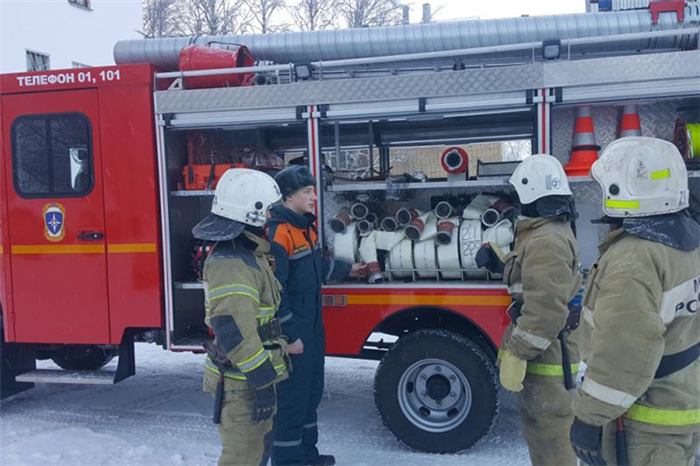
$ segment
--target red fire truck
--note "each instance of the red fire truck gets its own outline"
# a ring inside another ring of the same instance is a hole
[[[636,106],[643,134],[676,141],[693,169],[700,155],[700,130],[700,53],[697,49],[698,4],[689,1],[678,11],[656,13],[656,23],[649,10],[573,15],[545,20],[557,22],[560,39],[542,40],[553,34],[541,18],[485,21],[474,24],[521,28],[534,36],[495,35],[490,43],[457,41],[447,44],[436,35],[427,35],[414,44],[416,30],[445,34],[483,34],[473,28],[434,24],[364,30],[198,39],[198,46],[181,39],[120,43],[115,50],[117,66],[9,74],[0,76],[0,258],[0,299],[2,318],[2,397],[9,396],[39,383],[115,383],[135,374],[134,342],[156,343],[171,351],[198,351],[209,336],[204,325],[203,288],[192,263],[199,260],[190,230],[210,209],[216,175],[222,166],[247,166],[273,172],[283,160],[305,160],[318,180],[320,236],[326,249],[334,251],[341,236],[329,227],[333,215],[360,202],[380,218],[406,207],[427,213],[441,201],[464,207],[481,194],[513,199],[507,180],[512,163],[480,164],[476,173],[448,173],[445,178],[392,172],[392,166],[433,149],[527,140],[533,153],[550,153],[566,163],[570,157],[575,121],[582,105],[591,112],[599,147],[616,139],[621,106]],[[434,242],[418,252],[409,240],[409,265],[379,251],[383,283],[344,282],[324,285],[323,297],[328,355],[382,360],[375,379],[375,401],[388,428],[407,446],[432,453],[466,450],[487,433],[499,409],[495,365],[498,343],[508,322],[505,311],[511,300],[500,280],[457,263],[449,272],[440,268]],[[570,177],[581,215],[578,226],[584,269],[594,262],[600,231],[589,220],[599,217],[600,191],[586,176]],[[357,53],[328,45],[331,37],[346,45],[341,35],[348,32],[377,47]],[[256,66],[243,47],[204,43],[214,40],[249,44]],[[579,21],[604,23],[592,38]],[[36,360],[52,359],[61,369],[36,369]],[[691,191],[698,194],[698,171],[691,171]],[[118,355],[116,372],[99,369]],[[363,254],[352,248],[342,254],[358,261]],[[614,29],[613,20],[639,28]],[[361,235],[343,244],[361,245]]]

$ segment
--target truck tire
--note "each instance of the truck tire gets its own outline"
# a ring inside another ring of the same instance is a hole
[[[83,345],[79,346],[71,346],[63,348],[54,353],[51,358],[53,362],[63,369],[70,370],[96,370],[106,365],[112,360],[114,356],[112,351],[95,345]]]
[[[384,423],[400,442],[415,450],[433,453],[454,453],[468,449],[488,433],[494,423],[498,410],[499,401],[495,366],[484,350],[462,335],[448,331],[435,329],[418,331],[399,339],[395,346],[384,356],[377,370],[374,389],[375,403]]]

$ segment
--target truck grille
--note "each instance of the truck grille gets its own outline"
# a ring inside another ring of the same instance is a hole
[[[322,306],[347,306],[347,295],[322,295]]]

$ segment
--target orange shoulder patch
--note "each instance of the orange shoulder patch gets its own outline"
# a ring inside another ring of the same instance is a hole
[[[274,233],[274,236],[270,237],[270,241],[272,241],[278,244],[283,247],[289,257],[292,255],[294,250],[294,244],[292,236],[292,233],[286,224],[276,226]],[[268,234],[270,232],[268,229]]]

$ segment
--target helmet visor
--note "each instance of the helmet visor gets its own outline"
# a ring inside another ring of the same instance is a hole
[[[241,234],[245,227],[245,224],[213,214],[209,214],[192,229],[192,233],[195,238],[211,241],[226,241],[234,239]]]

